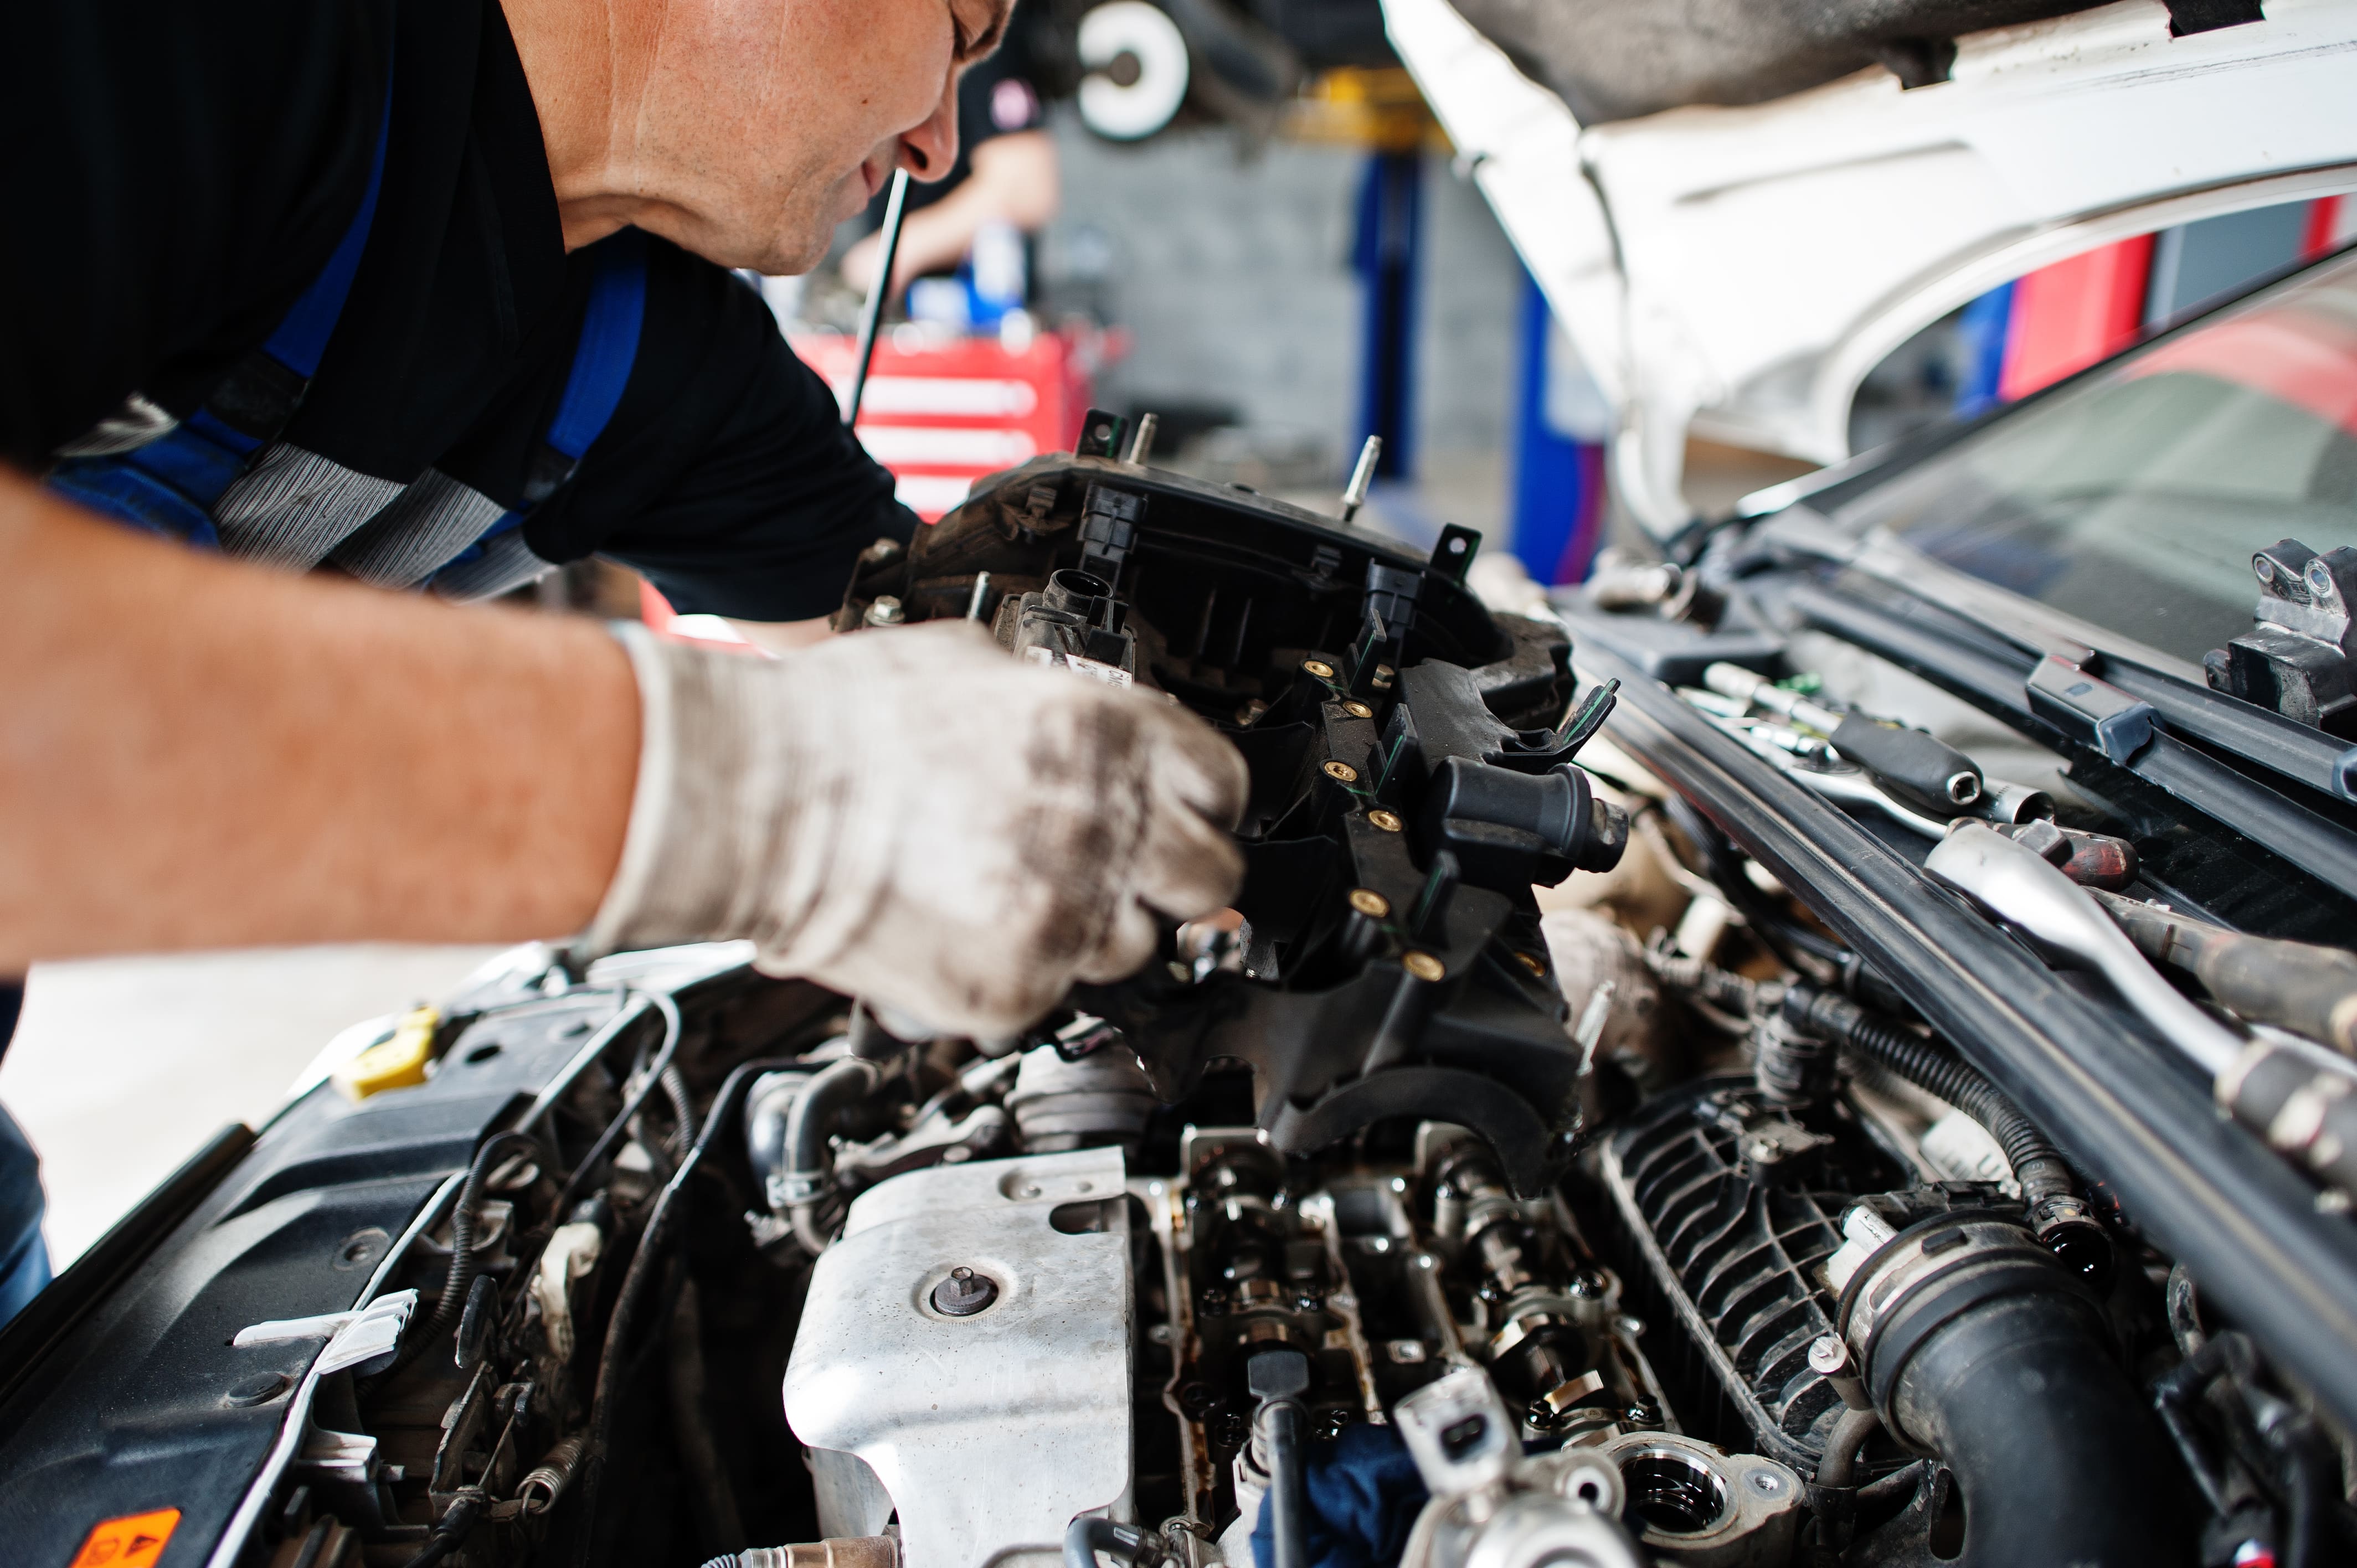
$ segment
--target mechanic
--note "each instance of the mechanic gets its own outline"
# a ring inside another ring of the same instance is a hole
[[[911,523],[734,269],[803,271],[898,166],[936,179],[956,158],[955,83],[1004,31],[1009,0],[264,0],[237,9],[34,0],[16,7],[0,82],[0,146],[13,228],[0,262],[0,663],[15,680],[0,725],[0,976],[69,955],[362,940],[494,941],[576,933],[578,952],[749,937],[765,969],[811,978],[952,1033],[1003,1038],[1051,1007],[1071,983],[1126,974],[1152,953],[1157,913],[1183,918],[1223,905],[1241,874],[1224,828],[1243,804],[1243,763],[1211,730],[1162,703],[1012,661],[965,623],[833,639],[775,660],[708,652],[577,619],[457,607],[595,552],[636,564],[683,610],[728,614],[793,643],[838,600],[857,552]],[[46,1274],[30,1159],[0,1136],[0,1266]]]

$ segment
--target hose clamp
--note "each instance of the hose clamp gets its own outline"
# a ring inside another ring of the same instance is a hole
[[[827,1172],[786,1172],[771,1179],[768,1195],[773,1208],[786,1208],[815,1202],[823,1194],[827,1184]]]
[[[2040,1241],[2020,1220],[1991,1211],[1960,1210],[1935,1216],[1891,1235],[1861,1262],[1850,1261],[1844,1280],[1838,1254],[1827,1272],[1841,1289],[1835,1324],[1865,1375],[1866,1388],[1887,1429],[1903,1444],[1930,1451],[1903,1429],[1892,1408],[1892,1396],[1910,1357],[1934,1331],[1975,1305],[2000,1296],[2061,1291],[2083,1298],[2089,1294],[2081,1279]]]

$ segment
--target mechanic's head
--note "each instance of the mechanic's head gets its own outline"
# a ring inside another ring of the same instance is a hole
[[[858,212],[900,165],[920,180],[945,177],[957,154],[955,85],[961,70],[996,48],[1015,0],[502,0],[540,114],[569,247],[633,223],[724,265],[780,274],[804,272],[823,259],[836,224]]]

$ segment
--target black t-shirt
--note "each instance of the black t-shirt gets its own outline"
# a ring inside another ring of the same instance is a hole
[[[436,471],[507,509],[521,506],[531,455],[560,398],[588,298],[591,255],[565,252],[536,113],[497,0],[255,0],[231,9],[149,0],[23,0],[0,70],[0,151],[15,232],[0,251],[0,457],[35,474],[135,393],[183,416],[274,328],[332,250],[357,207],[376,147],[389,60],[393,95],[382,194],[348,303],[285,442],[357,474],[406,487]],[[619,405],[570,481],[530,514],[521,536],[547,563],[603,553],[643,570],[679,608],[765,619],[806,619],[835,607],[856,554],[882,532],[907,537],[915,519],[892,500],[892,480],[842,427],[832,390],[789,351],[760,297],[725,270],[650,238],[646,309],[638,355]]]

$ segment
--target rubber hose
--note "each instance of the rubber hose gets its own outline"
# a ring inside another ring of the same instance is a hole
[[[1949,1049],[1867,1012],[1846,1000],[1812,987],[1795,986],[1788,994],[1788,1008],[1800,1015],[1795,1021],[1830,1033],[1868,1058],[1964,1112],[1989,1133],[2007,1155],[2027,1205],[2074,1190],[2070,1170],[2053,1143],[1992,1081]]]
[[[732,1124],[747,1090],[761,1073],[802,1065],[799,1057],[749,1060],[733,1069],[714,1098],[699,1134],[676,1173],[656,1196],[610,1309],[579,1454],[592,1526],[580,1530],[574,1555],[577,1568],[596,1551],[611,1544],[599,1540],[594,1525],[625,1359],[649,1283],[652,1281],[683,1193],[723,1127]]]
[[[569,1176],[552,1208],[551,1228],[563,1220],[574,1200],[661,1082],[661,1075],[676,1055],[683,1030],[677,1004],[666,993],[641,991],[634,996],[661,1015],[664,1031],[648,1073]]]
[[[809,1195],[789,1204],[789,1219],[798,1241],[815,1258],[832,1240],[822,1231],[819,1209],[831,1166],[828,1139],[834,1122],[842,1110],[870,1094],[883,1080],[884,1071],[875,1061],[855,1057],[838,1060],[816,1075],[796,1099],[788,1115],[784,1139],[785,1181],[789,1190],[799,1190]]]
[[[1867,1440],[1881,1426],[1878,1413],[1870,1409],[1846,1411],[1830,1434],[1815,1472],[1816,1484],[1829,1488],[1853,1486],[1857,1459]]]
[[[1064,1568],[1098,1568],[1095,1555],[1100,1550],[1125,1563],[1136,1563],[1150,1539],[1145,1530],[1092,1515],[1072,1519],[1063,1539]]]
[[[2328,1533],[2331,1532],[2330,1511],[2340,1499],[2339,1465],[2311,1419],[2298,1415],[2263,1435],[2276,1452],[2286,1497],[2285,1549],[2281,1556],[2282,1568],[2323,1568],[2328,1560]]]
[[[2180,1514],[2183,1487],[2169,1484],[2179,1472],[2152,1412],[2112,1359],[2104,1330],[2093,1309],[2070,1294],[2050,1292],[2003,1295],[1969,1305],[1925,1337],[1899,1369],[1890,1409],[1908,1435],[1934,1451],[1954,1477],[1964,1508],[1964,1568],[2061,1568],[2067,1564],[2190,1564],[2197,1530]]]
[[[392,1365],[368,1380],[371,1386],[382,1385],[414,1362],[429,1344],[456,1325],[478,1270],[475,1254],[475,1210],[497,1155],[518,1144],[539,1155],[540,1142],[530,1133],[511,1130],[495,1134],[477,1151],[449,1217],[452,1246],[444,1288],[432,1315],[422,1327],[404,1333],[402,1347]]]

